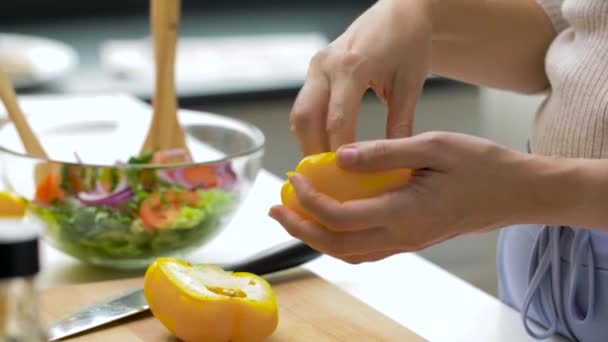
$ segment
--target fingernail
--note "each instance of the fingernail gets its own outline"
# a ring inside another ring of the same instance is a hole
[[[273,207],[272,207],[268,210],[267,214],[269,217],[273,217]]]
[[[280,206],[276,205],[270,208],[268,212],[268,216],[276,220],[279,209],[279,207]]]
[[[357,160],[359,153],[358,149],[353,145],[347,145],[349,146],[345,146],[338,149],[337,154],[338,161],[342,164],[347,165],[353,165]]]

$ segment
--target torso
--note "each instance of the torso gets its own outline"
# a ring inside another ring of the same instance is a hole
[[[549,49],[546,59],[546,70],[551,86],[550,93],[536,115],[531,142],[533,152],[538,154],[567,157],[598,158],[608,158],[608,0],[565,0],[563,7],[563,16],[571,26],[560,33]]]
[[[497,261],[500,299],[543,324],[544,328],[540,332],[565,334],[580,342],[598,342],[608,341],[608,329],[604,326],[608,320],[608,232],[565,227],[545,227],[541,225],[507,227],[502,230],[499,238]],[[608,158],[608,0],[564,0],[561,13],[570,26],[560,32],[548,51],[546,58],[546,70],[551,86],[550,92],[538,111],[534,123],[530,147],[532,153],[546,155],[575,158]],[[525,310],[526,297],[533,295],[529,311]],[[537,259],[542,256],[547,257],[544,264]],[[560,0],[535,0],[554,3]],[[534,278],[543,279],[536,284]]]

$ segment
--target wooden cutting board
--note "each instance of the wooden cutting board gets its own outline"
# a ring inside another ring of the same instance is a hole
[[[304,269],[297,269],[277,276],[273,275],[266,279],[273,285],[279,306],[279,326],[267,342],[278,341],[301,342],[320,341],[387,341],[414,342],[425,341],[421,337],[375,310],[344,291]],[[141,284],[142,278],[74,285],[44,290],[41,294],[41,319],[45,325],[52,321],[83,307]],[[163,325],[148,312],[132,318],[63,341],[118,341],[123,342],[136,341],[157,342],[177,341]]]

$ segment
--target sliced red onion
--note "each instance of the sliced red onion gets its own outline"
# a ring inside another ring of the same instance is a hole
[[[125,190],[124,194],[125,195],[121,196],[116,195],[115,197],[109,198],[100,202],[101,205],[114,206],[122,205],[123,204],[127,202],[132,198],[133,194],[130,190]]]
[[[227,181],[225,177],[222,177],[220,182],[219,188],[220,188],[227,191],[231,191],[235,188],[236,184],[236,179],[234,178],[229,178]]]
[[[106,195],[117,192],[119,192],[127,188],[128,188],[127,180],[125,176],[122,176],[119,182],[115,187],[115,188],[111,193],[105,190],[101,181],[98,181],[96,185],[95,192],[94,190],[93,194],[97,194]]]
[[[123,176],[112,192],[108,193],[103,187],[102,182],[97,182],[95,191],[87,193],[85,192],[80,192],[77,196],[81,203],[88,205],[117,205],[127,201],[131,198],[133,194],[132,190],[128,186],[126,178]]]
[[[161,169],[159,170],[158,171],[158,176],[165,181],[169,183],[174,183],[175,181],[174,177],[173,176],[174,170],[168,169]]]
[[[219,176],[220,182],[219,187],[225,190],[231,190],[233,189],[237,179],[237,175],[232,168],[230,163],[226,162],[216,170],[216,174]]]
[[[130,188],[126,188],[119,191],[115,192],[109,195],[104,194],[84,193],[79,193],[78,197],[81,202],[86,205],[107,205],[112,206],[121,204],[127,201],[131,198],[133,194]]]
[[[218,187],[225,190],[229,190],[232,189],[237,177],[235,172],[233,171],[229,162],[226,162],[221,164],[213,166],[213,173],[217,178],[218,183],[217,186]],[[199,187],[205,187],[205,184],[200,184]]]
[[[237,176],[232,167],[231,163],[227,162],[225,163],[224,163],[222,167],[219,168],[220,173],[228,175],[233,179],[236,180]]]
[[[177,185],[190,190],[194,190],[200,188],[204,188],[208,187],[208,184],[191,184],[185,177],[184,172],[185,168],[178,168],[158,170],[158,174],[160,178],[169,183]],[[218,177],[218,186],[225,188],[229,188],[235,183],[237,176],[231,167],[230,163],[224,163],[217,165],[212,165],[213,169],[213,173]]]
[[[107,192],[103,187],[102,183],[98,181],[97,183],[96,181],[96,185],[94,193],[101,194],[107,194]]]
[[[187,189],[191,190],[195,187],[187,181],[184,177],[184,168],[175,168],[173,169],[164,169],[158,171],[158,175],[165,181],[172,184],[178,185]]]
[[[198,185],[189,183],[185,178],[184,173],[184,168],[180,168],[175,170],[174,174],[175,182],[179,185],[190,190],[194,189],[195,188],[200,185]]]

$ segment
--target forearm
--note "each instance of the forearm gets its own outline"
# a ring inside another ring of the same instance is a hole
[[[525,93],[533,93],[545,89],[548,83],[544,67],[545,54],[556,33],[551,22],[541,7],[533,0],[431,0],[431,11],[433,35],[431,71],[436,74],[474,84]]]
[[[529,188],[528,205],[530,210],[525,213],[519,223],[536,223],[556,225],[561,225],[600,230],[608,230],[608,160],[576,159],[535,156],[530,158],[528,169],[529,179],[522,185]]]

